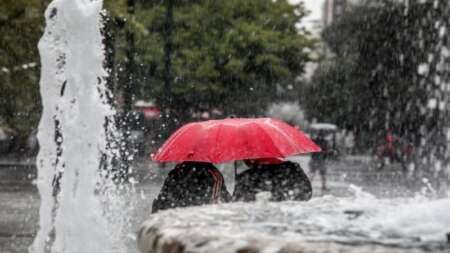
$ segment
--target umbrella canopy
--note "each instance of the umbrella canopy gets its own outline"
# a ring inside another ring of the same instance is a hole
[[[268,118],[258,118],[254,119],[240,118],[229,118],[231,119],[214,120],[190,123],[185,125],[179,129],[167,140],[154,156],[153,160],[161,162],[199,161],[204,162],[219,163],[237,160],[268,158],[277,158],[313,152],[319,152],[322,150],[317,145],[297,129],[281,121]]]

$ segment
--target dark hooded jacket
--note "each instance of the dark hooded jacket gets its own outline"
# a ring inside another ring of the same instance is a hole
[[[234,201],[254,201],[257,193],[266,191],[271,193],[271,201],[277,201],[292,200],[305,201],[310,199],[312,195],[312,187],[309,179],[299,164],[291,162],[284,162],[281,164],[261,164],[255,165],[251,168],[239,174],[236,178],[235,189],[233,197]]]
[[[321,135],[320,135],[312,141],[321,148],[321,152],[315,152],[311,154],[311,160],[316,161],[325,162],[323,161],[327,160],[330,153],[330,149],[329,144],[325,138]]]
[[[177,165],[169,174],[164,183],[160,193],[153,202],[152,213],[162,210],[172,208],[192,206],[222,202],[227,202],[231,200],[231,196],[226,188],[223,177],[219,170],[211,163],[189,162],[184,162]]]

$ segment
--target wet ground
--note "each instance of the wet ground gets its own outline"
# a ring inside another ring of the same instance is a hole
[[[37,189],[33,184],[33,179],[35,175],[32,164],[28,163],[0,163],[0,253],[21,253],[26,252],[37,229],[39,205],[39,197]],[[324,194],[338,196],[348,196],[350,193],[348,185],[353,184],[362,186],[364,190],[381,197],[404,195],[408,194],[404,187],[392,187],[392,183],[388,188],[386,182],[391,182],[394,177],[386,171],[384,175],[372,172],[367,169],[369,161],[367,157],[354,157],[332,164],[329,169],[329,192],[322,193],[320,189],[319,177],[316,175],[314,182],[314,196],[319,197]],[[149,172],[157,169],[147,162],[142,162],[137,167],[136,178],[138,182],[133,197],[135,205],[131,230],[129,236],[133,238],[140,225],[150,214],[151,204],[161,185],[161,177],[155,176]],[[229,191],[233,186],[233,168],[227,168],[233,165],[225,165],[218,168],[223,171]],[[307,158],[296,158],[307,170]],[[129,252],[138,252],[134,243],[129,244]]]
[[[38,229],[39,211],[39,206],[40,202],[37,188],[31,185],[22,185],[16,184],[9,190],[2,186],[2,191],[0,191],[0,253],[23,253],[28,252],[28,246],[32,243],[34,235]],[[138,204],[134,210],[132,229],[129,236],[133,237],[140,224],[151,212],[151,202],[160,187],[157,181],[152,183],[139,184],[136,188],[136,192],[133,197],[139,200],[132,201]],[[133,243],[129,247],[131,252],[138,252]]]

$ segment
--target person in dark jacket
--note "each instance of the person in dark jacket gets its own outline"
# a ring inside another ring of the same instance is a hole
[[[289,200],[306,201],[310,199],[312,195],[312,187],[310,181],[298,163],[287,161],[281,161],[275,165],[274,163],[268,164],[262,163],[257,160],[247,160],[246,163],[249,169],[237,175],[233,197],[234,201],[254,201],[256,198],[256,194],[260,192],[271,192],[271,201],[280,201]]]
[[[152,213],[162,210],[173,208],[193,206],[223,202],[227,202],[231,200],[231,196],[226,188],[223,177],[219,170],[211,163],[197,162],[184,162],[177,165],[169,174],[164,183],[160,193],[153,202]]]
[[[312,140],[320,147],[322,151],[321,152],[313,153],[311,154],[310,167],[310,173],[311,179],[312,181],[317,171],[320,174],[322,187],[322,192],[325,192],[329,190],[326,186],[327,159],[328,159],[331,152],[330,146],[326,139],[325,138],[325,133],[320,131],[319,132],[317,136],[317,137]]]

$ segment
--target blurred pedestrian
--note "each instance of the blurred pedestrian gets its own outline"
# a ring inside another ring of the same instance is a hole
[[[352,130],[351,132],[351,130],[347,132],[344,139],[344,145],[346,150],[346,154],[348,155],[352,155],[354,151],[355,141],[355,137]]]
[[[323,192],[330,190],[326,187],[327,179],[326,181],[327,167],[327,161],[331,152],[330,144],[328,142],[325,137],[325,133],[323,131],[319,131],[313,141],[321,148],[322,152],[313,153],[311,154],[310,169],[310,175],[312,182],[317,171],[321,178],[321,188]]]
[[[384,168],[386,164],[391,164],[395,162],[401,164],[401,167],[404,168],[403,163],[401,152],[402,154],[402,152],[399,141],[394,136],[391,132],[387,132],[387,133],[382,140],[378,145],[376,149],[376,154],[379,162],[377,168],[380,170]]]
[[[182,162],[184,163],[177,164],[174,169],[170,171],[157,198],[153,202],[152,213],[162,210],[173,208],[182,207],[195,206],[207,204],[211,204],[221,202],[227,202],[231,200],[231,196],[226,188],[223,177],[219,170],[211,163],[197,162]]]
[[[272,159],[246,160],[244,161],[249,168],[249,169],[237,175],[233,197],[234,201],[252,201],[256,200],[256,195],[260,192],[270,192],[271,196],[270,200],[275,201],[293,200],[306,201],[310,199],[312,195],[312,189],[310,181],[298,163],[288,161],[284,161],[274,158]]]

